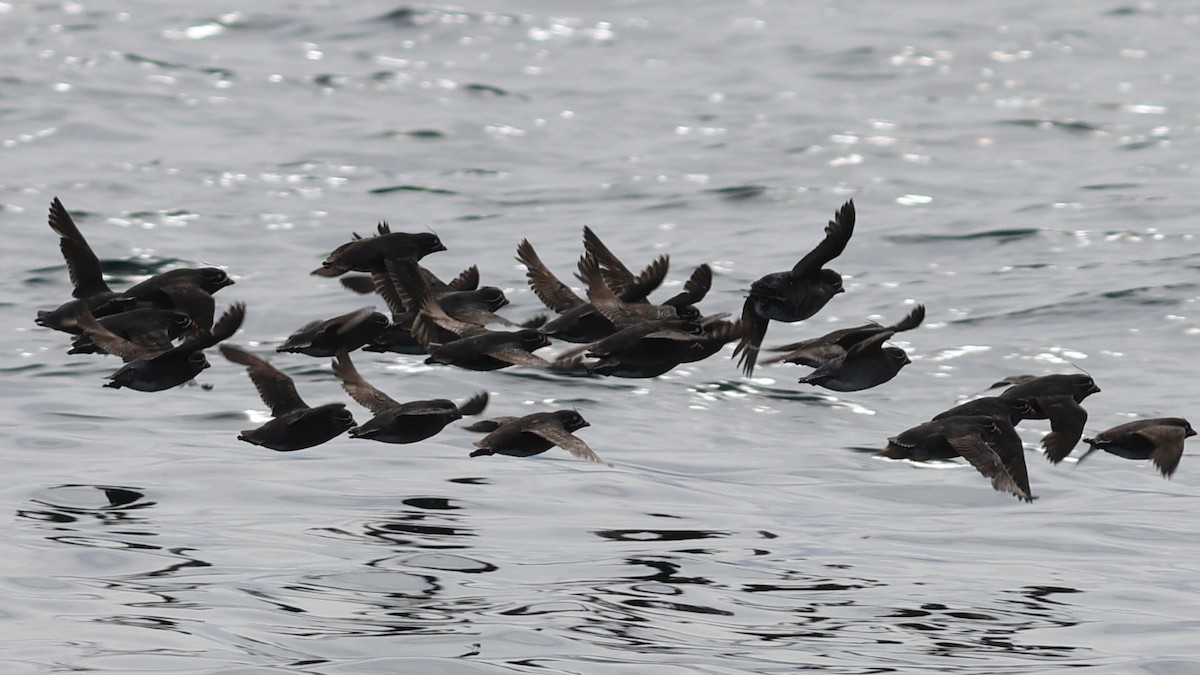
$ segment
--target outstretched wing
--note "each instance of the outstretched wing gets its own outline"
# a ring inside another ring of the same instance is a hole
[[[332,363],[332,369],[334,373],[342,382],[343,388],[351,398],[364,407],[377,414],[399,407],[399,403],[367,382],[361,375],[352,362],[348,352],[341,350]]]
[[[290,377],[261,358],[241,348],[230,345],[220,345],[220,352],[230,361],[245,366],[250,377],[265,404],[270,407],[273,416],[278,417],[294,411],[304,410],[310,408],[298,395],[293,381]]]
[[[60,235],[60,249],[67,265],[70,278],[74,287],[73,298],[85,298],[102,293],[111,292],[103,278],[100,262],[58,198],[54,197],[50,207],[48,221],[51,228]]]
[[[834,220],[829,221],[825,229],[825,238],[793,267],[792,273],[797,276],[802,276],[815,273],[825,265],[843,252],[853,233],[856,219],[855,208],[851,199],[845,203],[835,215]]]

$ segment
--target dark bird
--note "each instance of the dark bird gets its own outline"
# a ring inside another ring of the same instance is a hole
[[[575,410],[558,410],[551,412],[541,412],[519,417],[500,417],[475,423],[465,428],[471,431],[491,432],[473,445],[478,449],[470,453],[471,457],[499,454],[520,457],[527,457],[542,453],[555,446],[559,446],[579,458],[599,463],[604,463],[585,442],[571,433],[591,425]]]
[[[796,363],[816,368],[813,372],[799,379],[799,383],[808,383],[841,392],[857,391],[880,385],[893,379],[904,366],[911,362],[903,349],[884,345],[895,333],[914,329],[922,323],[925,317],[925,306],[917,304],[905,319],[891,326],[882,326],[875,323],[834,331],[824,336],[771,349],[788,353],[763,363],[787,362]]]
[[[577,353],[586,351],[586,355],[600,360],[587,365],[587,370],[594,374],[630,378],[642,378],[657,377],[684,363],[700,361],[716,353],[722,347],[740,336],[741,323],[733,323],[715,317],[698,322],[684,320],[648,321],[621,330],[591,345],[570,350],[559,356],[559,362],[566,362]]]
[[[388,317],[368,306],[355,311],[329,319],[314,321],[304,326],[289,336],[285,342],[275,349],[279,352],[297,353],[317,357],[330,357],[343,350],[348,352],[358,349],[381,335],[389,325]]]
[[[72,295],[74,299],[53,310],[37,312],[36,324],[53,329],[77,334],[81,331],[75,324],[75,316],[85,309],[94,315],[104,305],[119,297],[120,293],[112,290],[104,280],[99,260],[59,199],[55,197],[51,203],[48,219],[49,225],[60,237],[60,250],[65,260],[74,289]],[[123,308],[133,307],[133,301],[124,301]]]
[[[578,295],[554,275],[542,261],[528,240],[522,240],[517,249],[517,260],[526,266],[528,282],[533,293],[550,309],[560,315],[551,319],[541,329],[543,333],[568,342],[579,343],[591,343],[613,333],[616,329],[610,320],[596,310],[592,304]],[[667,257],[661,255],[630,283],[627,278],[618,297],[623,302],[646,302],[645,289],[652,290],[662,283],[669,269]]]
[[[119,356],[126,361],[125,365],[109,376],[105,387],[116,388],[125,387],[139,391],[152,392],[168,389],[190,381],[210,365],[202,351],[232,336],[241,326],[245,313],[245,304],[235,302],[213,326],[211,331],[201,328],[189,332],[180,344],[165,351],[152,351],[127,340],[107,329],[86,311],[77,316],[77,321],[98,348],[106,353]]]
[[[621,299],[607,284],[597,259],[585,255],[579,259],[577,277],[587,285],[587,295],[592,306],[618,330],[649,320],[687,319],[692,320],[700,318],[698,310],[688,304],[678,307],[670,305],[657,305],[646,301],[630,302]]]
[[[420,400],[400,403],[367,382],[354,366],[348,353],[342,352],[333,362],[333,372],[342,382],[342,386],[351,398],[375,414],[372,419],[350,430],[350,437],[368,439],[388,443],[407,444],[427,439],[439,433],[446,425],[467,415],[477,415],[483,412],[488,402],[488,393],[482,390],[460,406],[447,399]]]
[[[282,452],[301,450],[325,443],[350,429],[356,423],[344,403],[333,403],[310,408],[299,396],[292,378],[259,357],[233,345],[221,345],[220,351],[229,360],[245,367],[263,402],[270,407],[273,419],[254,429],[242,431],[237,438],[242,441]]]
[[[661,285],[669,268],[669,256],[661,255],[655,260],[639,275],[635,275],[602,241],[590,227],[585,226],[583,238],[585,251],[588,256],[595,259],[606,283],[618,297],[628,302],[645,302],[650,294]]]
[[[1056,464],[1069,455],[1081,438],[1087,419],[1087,412],[1080,404],[1087,396],[1101,391],[1090,376],[1081,374],[1055,374],[1043,376],[1024,375],[1012,376],[993,384],[992,388],[1009,385],[999,397],[1029,399],[1035,403],[1036,413],[1025,419],[1049,419],[1052,431],[1041,440],[1048,460]]]
[[[432,272],[423,266],[418,266],[420,273],[429,287],[437,292],[446,291],[476,290],[479,286],[480,278],[478,267],[473,265],[461,273],[449,282],[444,282]],[[368,295],[378,292],[377,287],[376,275],[381,273],[374,273],[370,275],[354,275],[342,276],[339,280],[344,287],[359,294]]]
[[[888,439],[888,445],[879,455],[890,458],[923,461],[961,456],[992,482],[993,489],[1011,494],[1026,501],[1032,501],[1035,497],[1031,494],[1022,445],[1019,437],[1005,416],[968,415],[942,418],[916,426]]]
[[[856,216],[853,201],[847,201],[825,228],[826,237],[790,270],[768,274],[753,282],[743,307],[742,320],[747,329],[734,353],[747,378],[752,375],[760,348],[770,321],[795,322],[811,318],[837,294],[843,292],[842,278],[837,272],[823,267],[842,253],[853,234]]]
[[[190,329],[198,328],[197,324],[186,314],[173,310],[147,308],[130,310],[96,319],[100,325],[124,339],[135,344],[149,352],[154,351],[162,352],[172,348],[174,340]],[[69,354],[105,353],[94,344],[89,333],[84,332],[74,336]]]
[[[537,329],[526,328],[514,331],[495,331],[454,319],[443,311],[435,298],[426,298],[423,309],[413,324],[412,333],[430,356],[425,363],[438,363],[457,366],[468,370],[489,371],[519,365],[540,368],[549,368],[554,365],[531,352],[550,345],[550,341]],[[452,333],[458,337],[447,342],[439,342],[436,331],[439,327]]]
[[[379,234],[373,237],[356,238],[336,248],[317,269],[310,274],[326,277],[335,277],[351,271],[371,273],[385,273],[384,260],[397,259],[417,261],[429,254],[447,249],[434,233],[415,233],[391,232],[385,220],[378,225]]]
[[[197,268],[178,268],[157,274],[129,288],[113,301],[116,305],[107,305],[100,308],[101,314],[110,314],[121,310],[121,303],[133,300],[136,307],[168,309],[183,312],[192,318],[200,328],[212,329],[216,303],[212,295],[219,290],[235,283],[224,270],[214,267]]]
[[[1186,419],[1178,418],[1152,418],[1132,421],[1106,430],[1091,438],[1084,438],[1083,442],[1091,447],[1078,459],[1080,463],[1096,450],[1102,450],[1127,459],[1152,461],[1165,478],[1171,478],[1181,458],[1185,439],[1197,433]]]

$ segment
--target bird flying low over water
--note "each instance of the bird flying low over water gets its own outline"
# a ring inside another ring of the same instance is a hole
[[[483,412],[488,402],[488,395],[486,391],[479,392],[460,406],[447,399],[420,400],[400,403],[367,382],[355,367],[347,352],[341,352],[333,362],[333,372],[341,381],[345,390],[356,402],[370,410],[374,415],[371,420],[350,430],[350,437],[368,439],[388,443],[407,444],[427,439],[439,433],[446,425],[467,415],[477,415]]]
[[[388,317],[368,306],[358,310],[329,319],[310,322],[290,335],[285,342],[277,347],[275,351],[303,354],[316,357],[330,357],[341,351],[352,351],[361,347],[380,336],[389,325]]]
[[[1087,412],[1080,404],[1087,396],[1101,391],[1089,374],[1077,373],[1073,374],[1054,374],[1042,376],[1024,375],[1011,376],[994,384],[991,388],[1009,385],[999,396],[1003,398],[1022,398],[1032,400],[1035,409],[1024,419],[1049,419],[1052,431],[1041,440],[1047,459],[1056,465],[1069,455],[1081,438],[1088,416]]]
[[[821,309],[837,294],[843,292],[842,277],[836,271],[823,267],[843,252],[853,233],[856,219],[854,204],[851,199],[842,206],[825,228],[825,238],[790,270],[768,274],[753,282],[743,307],[742,316],[745,331],[733,354],[747,378],[752,376],[760,348],[771,320],[791,323],[808,319]]]
[[[815,367],[813,372],[799,379],[800,383],[814,384],[834,391],[845,392],[864,390],[887,382],[894,378],[903,367],[911,362],[906,352],[898,347],[884,345],[895,333],[914,329],[922,323],[925,317],[925,307],[917,304],[905,319],[891,326],[883,326],[875,323],[834,331],[824,336],[774,348],[770,351],[784,351],[788,353],[764,362],[766,364],[784,361]]]
[[[220,351],[229,360],[245,367],[262,400],[271,408],[273,419],[255,429],[242,431],[237,439],[281,452],[301,450],[324,443],[354,427],[354,419],[343,403],[332,403],[314,407],[308,406],[298,394],[293,379],[264,360],[243,349],[230,345],[221,345]]]
[[[541,412],[519,417],[500,417],[482,421],[465,427],[469,431],[490,432],[485,437],[475,443],[477,449],[470,453],[471,457],[499,454],[521,457],[533,456],[544,452],[555,446],[563,448],[576,457],[598,463],[603,463],[599,456],[581,439],[571,433],[591,425],[575,410],[558,410],[551,412]]]
[[[428,254],[447,250],[436,234],[392,232],[386,221],[379,224],[377,236],[362,238],[356,234],[354,239],[338,247],[330,253],[320,267],[313,270],[312,275],[326,277],[335,277],[351,271],[373,273],[385,272],[385,261],[390,259],[419,260]]]
[[[1036,498],[1031,493],[1021,440],[1006,416],[959,415],[937,419],[917,426],[888,439],[888,445],[879,455],[893,459],[907,459],[918,461],[963,457],[983,475],[990,479],[995,490],[1009,493],[1027,502]]]
[[[119,356],[126,361],[124,366],[109,376],[105,387],[120,388],[124,387],[145,392],[155,392],[175,387],[191,380],[210,365],[203,351],[236,334],[244,319],[245,307],[244,303],[234,303],[213,326],[211,331],[202,328],[196,329],[186,335],[180,344],[163,351],[150,349],[125,339],[103,326],[85,310],[77,316],[78,325],[88,334],[93,344],[103,352]]]
[[[1079,458],[1080,463],[1098,449],[1128,459],[1152,461],[1165,478],[1170,478],[1176,470],[1182,455],[1185,439],[1197,433],[1186,419],[1178,418],[1153,418],[1132,421],[1106,430],[1091,438],[1084,438],[1083,442],[1090,446],[1086,453]]]

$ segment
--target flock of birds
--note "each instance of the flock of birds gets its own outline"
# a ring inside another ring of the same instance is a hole
[[[225,358],[243,367],[274,418],[257,428],[240,432],[239,440],[279,451],[307,449],[342,435],[400,444],[429,439],[455,420],[484,413],[488,392],[478,392],[462,403],[441,399],[399,402],[365,380],[350,358],[354,350],[427,355],[428,362],[483,372],[515,366],[628,378],[656,377],[683,364],[708,358],[736,340],[733,355],[747,378],[753,374],[770,321],[799,322],[812,317],[843,289],[841,275],[825,266],[843,252],[854,232],[856,214],[852,200],[844,204],[827,225],[824,238],[789,270],[766,274],[751,285],[740,316],[731,322],[728,314],[703,315],[697,307],[711,288],[712,272],[707,264],[697,267],[679,293],[661,303],[648,299],[666,278],[670,259],[662,254],[636,275],[586,226],[576,276],[587,288],[583,298],[552,273],[527,239],[516,248],[533,293],[553,312],[518,324],[495,313],[509,302],[500,288],[482,286],[475,266],[446,283],[419,263],[426,256],[446,249],[436,234],[392,232],[385,221],[371,237],[358,236],[333,250],[313,275],[339,278],[346,289],[381,296],[391,317],[369,307],[301,327],[276,350],[332,360],[332,371],[352,399],[372,413],[372,419],[359,425],[343,402],[310,407],[299,395],[292,379],[260,356],[226,342],[241,328],[247,308],[235,302],[216,319],[214,293],[235,283],[219,268],[184,268],[163,272],[120,292],[109,288],[99,260],[57,197],[48,212],[74,287],[73,299],[55,309],[37,313],[38,325],[73,334],[71,353],[112,354],[125,361],[104,386],[154,393],[185,384],[210,365],[204,351],[216,346]],[[991,386],[1007,388],[997,395],[972,399],[890,438],[881,456],[916,461],[962,457],[992,482],[993,488],[1032,502],[1024,449],[1014,426],[1024,420],[1050,420],[1051,431],[1041,440],[1046,457],[1055,464],[1065,459],[1081,440],[1090,447],[1079,462],[1098,449],[1129,459],[1150,460],[1169,478],[1179,463],[1185,439],[1197,433],[1183,418],[1139,419],[1082,439],[1087,414],[1081,401],[1100,390],[1088,374],[1016,375]],[[918,328],[925,318],[925,306],[916,304],[906,317],[889,327],[870,322],[768,350],[781,353],[763,363],[796,363],[813,369],[798,381],[844,393],[890,382],[910,360],[902,348],[885,344],[897,333]],[[487,419],[464,427],[484,434],[470,455],[532,456],[557,446],[584,460],[602,461],[575,432],[590,425],[576,410],[566,409]],[[578,345],[550,360],[533,353],[551,344],[551,338]]]

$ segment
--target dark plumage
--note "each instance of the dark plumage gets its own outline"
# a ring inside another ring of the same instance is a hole
[[[131,287],[122,293],[120,297],[99,309],[102,314],[111,314],[121,310],[121,303],[133,299],[136,307],[150,307],[180,311],[190,316],[200,328],[212,329],[215,310],[214,293],[235,283],[224,270],[214,267],[198,268],[178,268],[157,274]]]
[[[285,342],[275,349],[279,352],[298,353],[316,357],[330,357],[343,350],[352,351],[379,337],[389,325],[388,317],[368,306],[358,310],[323,321],[314,321],[304,326],[289,336]]]
[[[239,440],[282,452],[295,451],[320,445],[345,432],[355,424],[354,419],[343,403],[332,403],[312,408],[298,396],[293,379],[259,357],[233,345],[222,345],[219,350],[230,361],[245,366],[250,377],[265,404],[269,406],[274,418],[257,428],[243,431],[238,436]]]
[[[50,206],[48,220],[49,225],[60,237],[60,250],[65,260],[74,289],[72,295],[74,299],[53,310],[39,311],[35,321],[39,325],[56,330],[78,334],[80,330],[75,323],[75,316],[85,310],[94,315],[101,307],[119,297],[120,293],[113,291],[104,280],[99,260],[59,199],[55,196]],[[134,301],[124,301],[122,308],[132,307]]]
[[[985,415],[995,417],[1007,417],[1011,424],[1015,425],[1024,419],[1032,419],[1042,414],[1037,408],[1035,400],[1022,398],[990,396],[972,399],[940,413],[931,419],[936,420],[948,417],[966,415]]]
[[[124,339],[137,345],[148,351],[165,351],[171,348],[172,342],[186,331],[199,327],[187,314],[173,310],[147,308],[126,311],[96,319],[101,326]],[[74,336],[69,354],[105,353],[94,344],[90,334],[85,332]]]
[[[645,301],[631,302],[623,300],[608,286],[597,260],[589,256],[584,256],[579,260],[577,277],[587,285],[588,298],[595,310],[605,317],[618,330],[646,321],[654,320],[685,319],[699,319],[699,312],[693,307],[687,306],[677,307],[670,305],[656,305]]]
[[[904,350],[897,347],[884,346],[884,342],[898,332],[911,330],[919,326],[925,318],[924,305],[916,305],[906,318],[891,326],[882,326],[875,323],[834,331],[824,336],[775,348],[771,351],[785,351],[789,353],[764,363],[784,361],[806,365],[816,368],[813,372],[799,379],[799,383],[809,383],[840,392],[857,391],[877,386],[893,379],[910,360]]]
[[[548,308],[559,314],[546,323],[541,329],[544,334],[569,342],[578,343],[589,343],[603,338],[615,332],[616,327],[588,301],[580,297],[552,273],[542,261],[528,240],[522,240],[517,249],[517,260],[526,266],[526,274],[531,290]],[[655,260],[637,277],[618,272],[614,274],[612,266],[607,270],[611,278],[620,279],[621,290],[615,292],[620,301],[634,303],[646,301],[646,293],[660,285],[668,270],[668,260],[663,256]],[[587,243],[587,230],[585,234],[585,247]]]
[[[494,331],[448,317],[434,298],[427,298],[420,314],[414,322],[412,331],[413,335],[429,354],[426,363],[440,363],[478,371],[489,371],[519,365],[549,369],[553,364],[531,353],[550,344],[549,340],[536,329],[522,329],[515,331]],[[437,327],[454,333],[457,338],[447,342],[437,342]]]
[[[127,340],[105,328],[86,312],[77,315],[77,321],[98,348],[107,353],[119,356],[126,361],[125,365],[108,377],[105,387],[118,388],[127,387],[138,391],[153,392],[171,388],[191,380],[210,365],[202,351],[232,336],[241,326],[245,313],[245,304],[235,302],[214,325],[211,331],[200,328],[189,333],[181,343],[165,351],[154,351]]]
[[[594,374],[630,378],[642,378],[657,377],[684,363],[699,361],[712,355],[729,342],[740,336],[741,323],[731,323],[718,318],[711,318],[698,323],[684,320],[648,321],[621,330],[595,343],[566,352],[558,359],[565,363],[576,354],[586,352],[587,356],[600,360],[587,365],[587,370]]]
[[[385,273],[385,260],[398,259],[416,261],[431,253],[447,250],[438,237],[432,233],[414,233],[392,232],[385,221],[379,224],[379,235],[366,238],[357,238],[336,248],[317,269],[313,270],[310,274],[327,277],[335,277],[350,271],[373,273]]]
[[[1152,461],[1165,478],[1171,478],[1181,458],[1185,439],[1197,434],[1189,422],[1181,418],[1153,418],[1132,421],[1106,430],[1091,438],[1084,438],[1083,442],[1091,447],[1078,459],[1080,463],[1096,450],[1102,450],[1127,459]]]
[[[354,400],[374,413],[374,417],[365,423],[350,430],[350,437],[368,439],[388,443],[407,444],[427,439],[439,433],[446,425],[467,415],[477,415],[483,412],[488,402],[487,391],[480,392],[460,406],[447,399],[422,400],[400,403],[367,382],[356,369],[348,353],[342,352],[333,363],[333,372],[342,382],[344,389]]]
[[[603,462],[584,441],[570,433],[591,425],[575,410],[557,410],[559,411],[534,413],[523,417],[500,417],[476,423],[465,428],[474,431],[491,432],[473,445],[478,449],[470,453],[471,457],[499,454],[521,457],[526,457],[539,454],[555,446],[559,446],[579,458],[599,463]]]
[[[888,439],[888,445],[880,454],[888,458],[921,461],[961,456],[986,477],[990,478],[994,489],[1012,494],[1026,501],[1034,500],[1030,489],[1022,445],[1019,437],[1005,416],[968,415],[947,417],[924,423]]]
[[[853,234],[856,217],[853,201],[847,201],[825,228],[826,237],[790,270],[765,275],[753,283],[743,307],[742,318],[746,330],[734,354],[747,377],[752,375],[760,348],[770,320],[789,322],[801,321],[811,317],[824,307],[835,294],[843,292],[842,277],[835,271],[823,266],[842,253]]]
[[[595,259],[605,282],[619,298],[628,302],[645,302],[648,296],[662,284],[669,268],[669,256],[661,255],[648,266],[640,275],[636,275],[602,242],[597,234],[589,227],[585,226],[583,238],[585,251],[589,257]]]
[[[1024,398],[1034,401],[1037,414],[1031,415],[1025,419],[1049,419],[1052,431],[1044,437],[1042,443],[1047,459],[1056,464],[1069,455],[1081,438],[1087,419],[1087,412],[1080,404],[1087,396],[1101,391],[1090,376],[1081,374],[1055,374],[1043,376],[1022,375],[1012,376],[993,384],[992,388],[1009,385],[999,396],[1006,398]]]

